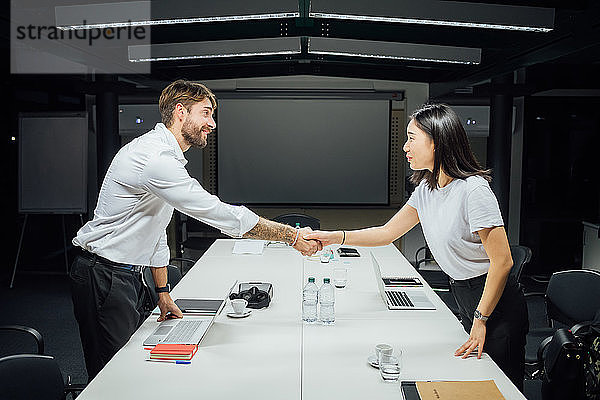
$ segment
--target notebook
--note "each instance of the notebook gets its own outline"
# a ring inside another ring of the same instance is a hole
[[[372,262],[380,294],[384,302],[390,310],[435,310],[436,308],[427,296],[418,278],[414,277],[402,277],[413,284],[402,286],[396,285],[397,277],[382,277],[380,267],[374,255],[371,253]],[[393,284],[388,286],[384,282],[393,282]]]
[[[168,344],[158,343],[150,352],[150,359],[169,360],[189,360],[193,357],[197,350],[198,346],[193,344]]]

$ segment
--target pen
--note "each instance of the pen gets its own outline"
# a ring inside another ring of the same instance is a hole
[[[191,364],[191,361],[175,360],[168,360],[150,359],[146,359],[146,361],[153,362],[171,363],[176,364]]]

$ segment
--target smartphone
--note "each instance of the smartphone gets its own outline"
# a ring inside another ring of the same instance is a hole
[[[360,257],[359,253],[356,249],[352,248],[344,247],[339,247],[337,251],[340,257]]]
[[[382,277],[385,286],[408,286],[419,287],[423,285],[419,278],[415,277]]]

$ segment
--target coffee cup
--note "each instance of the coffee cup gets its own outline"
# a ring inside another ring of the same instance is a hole
[[[247,300],[243,299],[234,299],[231,301],[232,307],[233,309],[236,314],[242,314],[245,312],[247,304],[248,304]]]

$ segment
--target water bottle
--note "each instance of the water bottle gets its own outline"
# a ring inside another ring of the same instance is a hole
[[[334,323],[335,319],[335,311],[334,307],[335,297],[335,290],[333,286],[330,282],[330,278],[323,278],[323,284],[319,290],[318,297],[320,309],[320,316],[319,318],[322,323],[328,325]]]
[[[303,321],[309,323],[313,323],[317,321],[318,288],[315,282],[315,277],[309,277],[308,282],[305,286],[303,290],[302,315]]]

